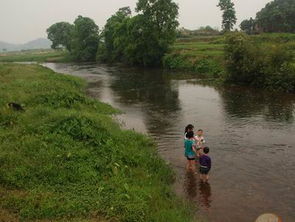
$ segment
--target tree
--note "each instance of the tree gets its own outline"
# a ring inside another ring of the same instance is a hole
[[[68,51],[71,51],[71,41],[74,28],[74,26],[73,25],[66,22],[60,22],[54,24],[47,29],[48,39],[52,41],[52,48],[55,49],[61,46],[65,47]]]
[[[78,61],[94,61],[96,57],[97,49],[98,51],[99,35],[99,28],[92,19],[91,19],[87,17],[78,16],[74,23],[74,27],[72,45],[72,54],[74,58]]]
[[[103,32],[103,42],[98,53],[98,59],[105,58],[112,61],[117,60],[133,64],[147,66],[151,66],[160,65],[162,58],[167,51],[169,47],[176,39],[176,29],[178,25],[177,19],[178,13],[178,6],[171,0],[138,0],[136,11],[138,14],[132,18],[130,8],[122,8],[108,20]]]
[[[240,25],[241,30],[248,34],[254,34],[255,30],[255,20],[251,17],[248,21],[247,19],[242,21]]]
[[[122,56],[122,51],[123,51],[119,45],[120,44],[122,44],[122,39],[123,35],[127,35],[126,30],[123,30],[123,34],[120,30],[121,29],[125,19],[130,17],[131,15],[131,11],[129,7],[123,7],[125,8],[120,8],[115,14],[108,19],[103,31],[101,35],[101,40],[102,40],[104,44],[101,44],[100,49],[99,47],[97,58],[100,60],[107,61],[111,62],[116,60],[120,60]]]
[[[224,31],[231,31],[236,23],[237,21],[236,14],[234,6],[234,3],[230,0],[220,0],[219,4],[216,6],[220,7],[221,11],[223,11],[223,15],[222,16],[223,18],[222,23],[222,27]]]
[[[258,12],[256,16],[257,26],[260,32],[290,32],[295,33],[295,1],[293,0],[274,0],[266,5],[262,10]]]
[[[179,24],[177,20],[178,16],[178,5],[171,0],[139,0],[137,4],[136,10],[139,14],[134,20],[132,25],[133,31],[138,38],[134,39],[134,48],[142,51],[136,54],[136,60],[133,62],[141,64],[145,66],[156,65],[160,64],[162,58],[167,51],[170,45],[175,41],[176,37],[176,29]],[[134,27],[138,27],[139,28],[134,30]]]

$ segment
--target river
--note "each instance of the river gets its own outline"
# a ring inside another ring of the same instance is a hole
[[[88,94],[123,111],[117,118],[125,128],[132,129],[150,135],[158,145],[158,152],[172,167],[176,173],[175,191],[181,196],[190,200],[191,205],[196,206],[196,215],[201,218],[213,222],[252,222],[260,215],[264,213],[274,213],[280,216],[284,222],[295,222],[295,95],[266,92],[249,88],[233,87],[214,87],[201,84],[197,78],[190,77],[184,73],[171,73],[155,69],[142,69],[92,64],[62,64],[46,63],[45,66],[50,68],[57,72],[83,77],[88,81]],[[197,175],[186,173],[185,168],[186,159],[183,155],[183,129],[189,123],[194,124],[196,129],[203,128],[212,160],[212,168],[209,184],[200,184]]]

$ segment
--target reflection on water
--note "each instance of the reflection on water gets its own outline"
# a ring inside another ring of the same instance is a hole
[[[256,115],[263,115],[266,120],[282,122],[287,122],[292,123],[294,120],[294,96],[285,94],[265,92],[261,91],[256,91],[252,89],[230,88],[232,89],[222,89],[218,90],[223,98],[224,106],[227,114],[231,116],[235,116],[240,118],[249,117]]]
[[[184,182],[184,188],[186,196],[187,199],[203,208],[203,210],[208,211],[210,211],[209,210],[211,206],[211,187],[210,183],[204,183],[199,180],[199,175],[194,173],[191,171],[186,171],[186,174]]]
[[[125,127],[149,134],[158,143],[158,152],[173,168],[177,175],[176,182],[174,186],[177,193],[188,199],[196,206],[196,210],[213,222],[245,222],[254,221],[260,215],[266,212],[271,212],[281,216],[284,222],[295,222],[295,216],[295,149],[295,120],[295,95],[264,92],[247,88],[236,87],[216,88],[200,84],[195,78],[186,79],[184,74],[177,74],[164,73],[158,70],[150,70],[112,67],[93,65],[45,64],[57,71],[83,77],[89,82],[88,89],[89,95],[108,103],[120,109],[125,113],[117,117]],[[183,155],[183,127],[189,123],[193,123],[195,127],[204,129],[206,140],[210,149],[210,155],[212,159],[212,169],[210,173],[210,184],[200,184],[198,175],[184,173],[186,160]]]

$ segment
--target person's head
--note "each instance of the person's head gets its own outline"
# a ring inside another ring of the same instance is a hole
[[[208,154],[210,150],[209,147],[204,147],[203,150],[204,153],[207,154]]]
[[[185,133],[189,132],[194,130],[194,126],[192,124],[188,124],[185,128]]]
[[[199,136],[202,136],[203,134],[203,130],[201,129],[200,128],[197,132],[198,137]]]
[[[187,131],[186,138],[190,139],[194,138],[194,132],[193,131],[189,131],[188,133]]]

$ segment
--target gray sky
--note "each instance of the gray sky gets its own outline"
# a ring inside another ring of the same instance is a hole
[[[46,29],[52,24],[56,22],[63,21],[73,22],[75,18],[79,15],[87,16],[92,18],[102,28],[108,17],[116,12],[119,7],[129,6],[134,10],[137,0],[0,0],[0,41],[6,41],[12,43],[23,43],[41,37],[46,37]],[[175,0],[178,4],[180,8],[179,22],[181,27],[193,29],[206,25],[217,27],[221,27],[221,13],[217,7],[218,0]],[[254,17],[257,11],[261,9],[265,4],[272,0],[234,0],[236,7],[238,21],[238,25],[244,18]]]

